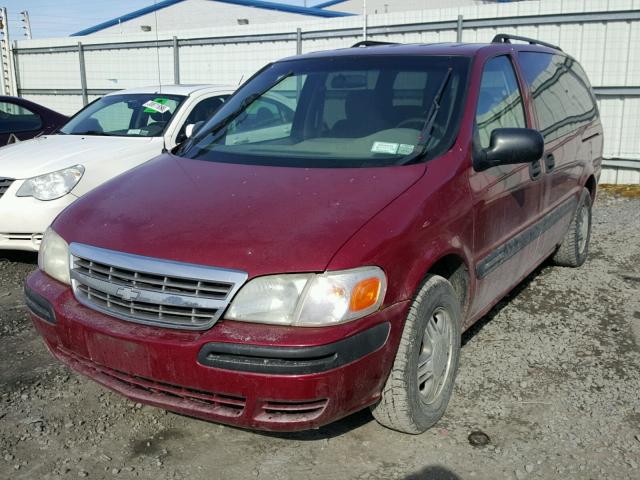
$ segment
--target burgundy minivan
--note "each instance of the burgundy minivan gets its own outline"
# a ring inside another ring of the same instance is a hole
[[[366,42],[347,49],[299,56],[270,64],[257,73],[186,143],[89,193],[59,216],[43,239],[38,269],[26,282],[26,300],[35,324],[53,354],[67,365],[113,390],[141,402],[217,422],[264,430],[298,430],[318,427],[369,406],[379,423],[401,431],[418,434],[433,425],[443,414],[452,393],[462,333],[550,255],[560,265],[579,266],[587,259],[593,202],[600,171],[603,136],[597,108],[587,77],[578,63],[555,46],[501,34],[490,44],[383,45]]]

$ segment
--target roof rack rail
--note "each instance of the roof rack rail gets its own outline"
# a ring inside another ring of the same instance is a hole
[[[375,41],[369,40],[365,40],[356,43],[351,46],[351,48],[368,47],[372,46],[389,45],[393,45],[398,43],[394,42]]]
[[[546,42],[534,39],[527,37],[508,34],[498,34],[493,38],[492,43],[511,43],[511,40],[517,40],[526,42],[533,45],[539,45],[562,51],[560,47]]]

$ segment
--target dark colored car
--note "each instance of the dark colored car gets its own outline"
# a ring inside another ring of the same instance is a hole
[[[42,134],[51,134],[62,126],[68,121],[68,117],[52,110],[22,98],[9,96],[0,96],[0,147],[12,142],[30,139]]]
[[[26,280],[26,299],[35,325],[56,358],[98,382],[137,401],[218,422],[264,430],[298,430],[318,427],[370,406],[378,422],[403,432],[422,432],[442,417],[452,392],[459,356],[461,333],[491,309],[510,290],[550,255],[560,265],[579,267],[587,257],[591,224],[591,209],[600,173],[602,130],[594,97],[585,73],[574,59],[549,45],[510,43],[516,38],[502,35],[489,44],[375,45],[304,55],[270,64],[249,80],[187,143],[84,196],[59,216],[43,239],[38,270]],[[282,115],[270,107],[269,97],[276,94],[289,98],[292,114]]]

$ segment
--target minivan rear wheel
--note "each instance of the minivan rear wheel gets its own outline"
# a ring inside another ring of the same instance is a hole
[[[581,266],[587,259],[590,240],[592,216],[592,201],[590,193],[588,189],[584,188],[579,199],[578,206],[575,212],[568,230],[561,244],[553,256],[554,263],[560,266],[575,267]]]
[[[459,301],[451,284],[440,276],[430,275],[424,281],[409,310],[397,354],[390,374],[385,385],[380,401],[371,409],[376,420],[386,427],[406,433],[417,434],[422,433],[435,424],[443,416],[452,393],[459,358],[461,331],[461,311]]]

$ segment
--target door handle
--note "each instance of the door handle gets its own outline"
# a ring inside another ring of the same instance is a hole
[[[532,180],[536,180],[540,178],[542,174],[542,169],[540,160],[539,159],[535,161],[531,163],[530,162],[529,169],[530,177]]]
[[[547,172],[551,172],[555,167],[555,159],[554,154],[550,153],[545,156],[545,161],[544,159],[545,164],[545,168]]]

